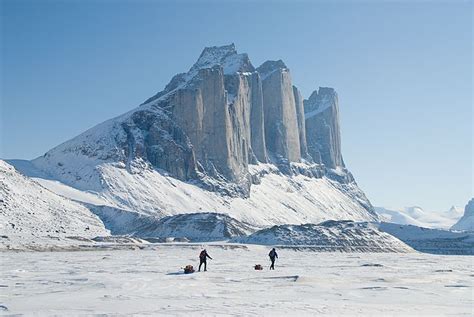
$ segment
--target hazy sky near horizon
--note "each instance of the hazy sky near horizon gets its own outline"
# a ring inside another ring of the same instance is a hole
[[[446,210],[452,205],[464,206],[473,195],[473,142],[472,77],[473,1],[255,1],[105,1],[63,1],[1,0],[1,87],[0,158],[31,159],[101,122],[130,110],[163,88],[175,73],[189,70],[205,46],[235,43],[238,51],[247,53],[256,67],[267,59],[283,59],[291,70],[294,83],[301,89],[305,97],[320,86],[335,87],[339,94],[344,161],[374,205],[390,207],[417,205],[429,210]]]

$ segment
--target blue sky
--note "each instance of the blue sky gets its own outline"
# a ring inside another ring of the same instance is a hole
[[[131,109],[164,87],[174,74],[188,70],[205,46],[235,43],[239,52],[247,52],[256,66],[268,59],[283,59],[292,71],[293,80],[306,97],[319,86],[332,86],[339,92],[344,160],[374,205],[399,207],[417,205],[429,210],[446,210],[452,205],[464,206],[473,194],[473,169],[472,50],[473,6],[471,1],[395,1],[228,1],[23,1],[1,0],[1,101],[0,158],[35,158],[60,143],[105,120]]]

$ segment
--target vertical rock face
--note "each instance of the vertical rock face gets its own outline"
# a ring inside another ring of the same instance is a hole
[[[217,67],[200,69],[196,80],[189,86],[194,87],[200,91],[202,98],[203,105],[202,138],[197,146],[198,150],[196,156],[200,162],[208,172],[214,173],[214,170],[228,178],[230,180],[234,181],[238,172],[232,170],[232,162],[230,140],[232,136],[232,128],[229,113],[227,110],[227,99],[224,84],[224,77],[222,68]]]
[[[267,150],[266,149],[265,137],[264,116],[263,99],[262,84],[260,76],[257,72],[253,72],[250,76],[247,77],[249,81],[251,90],[251,113],[250,117],[251,133],[251,144],[253,152],[259,162],[265,163],[268,162]]]
[[[299,90],[297,87],[293,86],[293,91],[295,102],[296,111],[298,126],[299,137],[300,147],[300,153],[301,157],[306,159],[310,159],[308,153],[306,137],[305,118],[304,114],[304,110],[303,99]]]
[[[341,146],[339,120],[339,111],[337,94],[333,88],[320,87],[318,91],[313,92],[309,99],[304,101],[306,132],[308,151],[312,158],[317,162],[321,162],[329,168],[344,167],[344,164],[341,153]]]
[[[250,116],[250,109],[251,105],[249,84],[246,77],[240,73],[225,76],[225,86],[227,93],[227,106],[232,128],[231,131],[230,146],[232,154],[230,163],[232,170],[236,171],[242,180],[248,172],[248,163],[250,158],[253,158],[253,154],[250,146],[251,141]]]
[[[296,162],[300,161],[300,146],[296,110],[292,84],[289,70],[280,59],[279,61],[268,61],[261,65],[257,70],[260,74],[262,78],[262,85],[264,112],[265,140],[268,150],[274,155],[277,160],[282,159],[292,162]]]
[[[129,119],[122,123],[122,127],[126,135],[125,141],[123,145],[125,157],[128,165],[134,158],[142,158],[149,161],[153,165],[167,171],[179,179],[184,180],[193,179],[197,177],[196,170],[196,164],[192,146],[188,137],[181,127],[179,126],[163,112],[138,111],[133,113]]]
[[[179,124],[187,133],[193,145],[196,158],[199,164],[208,175],[224,181],[229,181],[240,185],[248,190],[250,186],[250,178],[248,172],[248,161],[256,163],[257,159],[252,150],[252,134],[251,117],[253,100],[258,101],[258,95],[261,90],[260,83],[257,79],[253,79],[255,72],[246,54],[237,54],[233,45],[227,46],[206,48],[196,63],[184,77],[189,77],[182,85],[179,79],[174,79],[167,87],[177,87],[167,99],[171,100],[173,116]],[[256,144],[260,158],[264,159],[266,154],[261,150],[262,143],[258,142],[258,128],[254,127]],[[262,106],[257,104],[254,112],[258,115],[258,108]]]
[[[173,116],[186,133],[194,147],[194,151],[201,154],[202,150],[200,147],[203,137],[203,118],[204,108],[201,91],[200,89],[182,89],[177,91],[170,99],[170,104]]]

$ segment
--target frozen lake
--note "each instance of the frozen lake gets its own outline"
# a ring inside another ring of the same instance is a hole
[[[473,311],[473,256],[445,256],[414,253],[409,254],[319,253],[280,249],[275,271],[268,271],[268,248],[257,246],[207,246],[208,253],[215,259],[208,262],[208,271],[188,275],[178,274],[186,264],[198,265],[199,246],[175,245],[160,245],[141,250],[79,251],[75,252],[1,252],[0,297],[0,314],[30,314],[37,313],[43,315],[113,314],[172,315],[311,315],[318,314],[341,315],[471,315]],[[265,271],[255,271],[252,266],[258,263],[264,265]]]

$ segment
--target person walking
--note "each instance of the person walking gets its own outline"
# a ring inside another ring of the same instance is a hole
[[[207,252],[205,248],[204,250],[202,250],[199,256],[200,262],[198,271],[201,271],[201,267],[203,263],[204,265],[204,271],[207,271],[207,258],[212,259]]]
[[[271,262],[270,270],[274,270],[275,269],[274,266],[276,258],[278,258],[278,255],[274,247],[269,253],[269,255]]]

